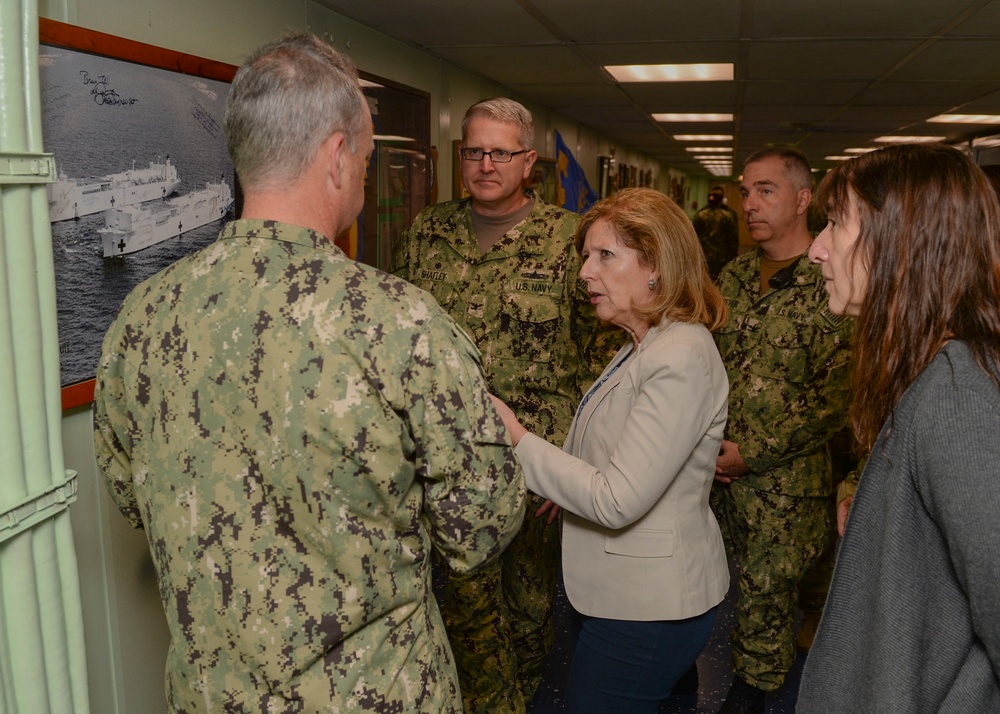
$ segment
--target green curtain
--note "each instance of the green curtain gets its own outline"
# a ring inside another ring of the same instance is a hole
[[[65,471],[61,443],[60,381],[53,264],[45,185],[53,176],[53,161],[42,150],[38,73],[38,20],[36,0],[0,0],[0,714],[85,713],[89,711],[79,580],[68,509],[76,494],[75,473]]]

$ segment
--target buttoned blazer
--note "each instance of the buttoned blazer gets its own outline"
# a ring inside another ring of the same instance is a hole
[[[683,619],[701,614],[722,601],[729,586],[729,572],[720,529],[708,502],[727,415],[728,384],[725,369],[709,331],[701,325],[665,321],[651,328],[633,355],[631,342],[624,346],[605,371],[624,358],[624,364],[601,385],[574,418],[563,450],[529,433],[521,438],[515,452],[524,467],[528,488],[564,507],[562,539],[563,573],[567,596],[574,607],[583,614],[611,619],[648,621]]]

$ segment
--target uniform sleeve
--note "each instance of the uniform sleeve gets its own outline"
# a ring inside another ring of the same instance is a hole
[[[1000,415],[995,402],[972,390],[948,383],[926,400],[917,418],[919,426],[916,436],[918,486],[932,517],[940,529],[958,580],[968,599],[974,631],[987,650],[995,675],[1000,676],[1000,620],[997,616],[998,586],[1000,582],[1000,530],[996,526],[1000,503]]]
[[[782,415],[780,419],[761,425],[760,438],[738,443],[741,456],[753,472],[762,473],[786,464],[798,457],[815,451],[832,438],[844,426],[848,406],[850,353],[849,338],[852,322],[839,319],[834,323],[825,309],[816,316],[811,342],[807,346],[811,368],[806,370],[805,381],[797,391],[796,396],[782,405]]]
[[[488,396],[476,348],[468,336],[442,313],[428,322],[428,329],[414,351],[412,362],[403,379],[409,407],[406,418],[416,445],[416,472],[425,489],[423,516],[433,544],[455,572],[469,572],[497,557],[519,529],[525,509],[524,477],[503,424]]]
[[[109,492],[121,512],[134,527],[141,528],[143,523],[133,488],[133,477],[131,465],[131,442],[128,432],[129,417],[126,402],[123,374],[124,366],[124,357],[118,347],[120,323],[116,319],[105,338],[96,378],[93,419],[96,461]]]
[[[419,243],[423,214],[420,212],[409,227],[393,240],[390,272],[400,278],[412,283],[411,266],[416,266],[417,256],[412,253]]]
[[[690,348],[675,348],[670,350],[642,382],[625,419],[608,464],[591,465],[528,433],[518,442],[517,453],[523,464],[529,488],[581,517],[609,528],[620,529],[638,520],[654,506],[677,476],[700,441],[704,438],[716,412],[709,371],[701,357]],[[599,411],[592,416],[592,421],[619,417]],[[614,391],[605,399],[614,401]]]

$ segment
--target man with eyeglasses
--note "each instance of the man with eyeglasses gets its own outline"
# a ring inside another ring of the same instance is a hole
[[[572,242],[579,215],[543,202],[534,191],[522,187],[536,160],[532,116],[522,105],[505,97],[475,103],[466,113],[462,125],[461,175],[470,197],[431,206],[420,213],[394,249],[394,272],[430,292],[471,336],[481,351],[489,389],[512,407],[528,428],[552,442],[563,441],[580,398],[610,357],[608,332],[600,326],[579,276],[580,261]],[[471,577],[448,573],[442,607],[458,670],[466,714],[522,713],[540,684],[542,666],[553,645],[552,606],[556,588],[559,555],[558,508],[529,493],[529,509],[522,529],[497,563]]]

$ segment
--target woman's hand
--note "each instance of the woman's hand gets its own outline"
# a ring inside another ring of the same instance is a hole
[[[838,503],[837,510],[837,522],[838,532],[841,537],[843,537],[848,517],[851,504],[853,500],[853,496],[848,496]]]
[[[501,400],[491,393],[490,397],[493,402],[495,407],[510,435],[512,444],[516,446],[521,438],[527,431],[519,422],[511,409]]]
[[[561,510],[561,507],[549,499],[545,499],[543,503],[535,512],[535,517],[542,517],[548,512],[548,518],[547,523],[550,524],[556,521]]]

